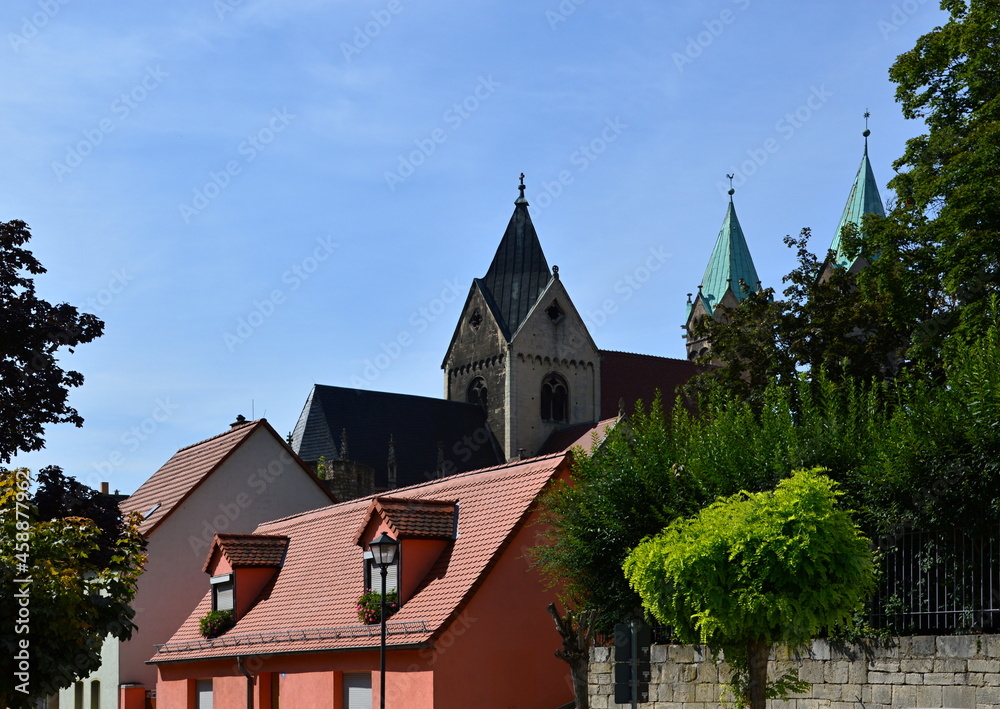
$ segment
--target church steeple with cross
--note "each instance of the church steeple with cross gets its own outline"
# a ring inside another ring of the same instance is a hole
[[[733,198],[735,191],[732,185],[733,175],[727,175],[730,181],[729,202],[722,226],[717,237],[705,272],[694,300],[689,299],[687,307],[687,318],[684,328],[686,333],[688,358],[694,359],[710,349],[710,343],[693,335],[693,325],[699,318],[712,317],[718,320],[724,317],[724,310],[736,306],[751,292],[757,291],[760,287],[760,281],[741,226],[736,214]]]
[[[549,267],[530,217],[523,172],[520,175],[514,210],[485,276],[474,279],[462,314],[442,364],[445,374],[445,398],[484,406],[490,430],[503,447],[503,457],[509,460],[523,454],[535,455],[554,430],[578,423],[597,421],[600,405],[600,355],[580,315],[571,301],[556,266]]]

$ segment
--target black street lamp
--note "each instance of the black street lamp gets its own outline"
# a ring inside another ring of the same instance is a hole
[[[383,531],[378,538],[369,543],[369,548],[372,553],[374,562],[379,566],[381,573],[381,603],[380,610],[381,630],[380,653],[380,708],[385,709],[386,635],[386,588],[387,568],[395,561],[399,546],[399,542]]]

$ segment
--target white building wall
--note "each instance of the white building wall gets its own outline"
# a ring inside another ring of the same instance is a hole
[[[138,683],[150,690],[156,686],[157,668],[144,664],[155,652],[154,644],[165,644],[209,590],[208,578],[202,568],[215,532],[250,533],[263,522],[328,505],[330,500],[267,429],[260,427],[207,479],[149,535],[147,551],[148,558],[133,605],[136,611],[134,621],[138,627],[129,642],[105,644],[104,665],[93,677],[102,676],[102,697],[116,697],[119,684]],[[60,694],[60,706],[73,707],[73,692],[72,688]],[[104,685],[104,676],[108,677],[107,692]],[[109,707],[118,706],[116,700]]]

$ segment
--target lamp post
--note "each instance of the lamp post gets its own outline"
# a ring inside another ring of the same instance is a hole
[[[399,546],[399,543],[384,531],[378,538],[369,543],[369,548],[372,553],[374,562],[379,566],[381,574],[381,597],[380,612],[381,630],[380,653],[380,708],[385,709],[386,635],[386,585],[387,569],[395,560]]]

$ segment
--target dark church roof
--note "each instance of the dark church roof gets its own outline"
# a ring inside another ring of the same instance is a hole
[[[633,414],[636,401],[641,399],[648,408],[657,391],[661,391],[664,410],[669,410],[673,405],[677,395],[677,388],[707,368],[685,360],[614,351],[601,351],[601,418],[606,419],[618,415],[620,402],[624,401],[625,415]]]
[[[515,202],[515,209],[496,253],[484,278],[476,279],[501,327],[508,343],[549,282],[551,274],[528,211],[528,203],[524,196],[525,185],[521,184],[521,196]]]
[[[340,460],[341,452],[338,446],[343,430],[347,431],[348,459],[375,468],[375,488],[387,488],[390,437],[394,444],[398,487],[424,482],[437,476],[440,468],[445,475],[492,466],[504,462],[499,446],[486,424],[485,411],[478,405],[432,398],[321,385],[314,385],[293,432],[292,448],[304,460],[312,464],[322,456],[329,460]]]

